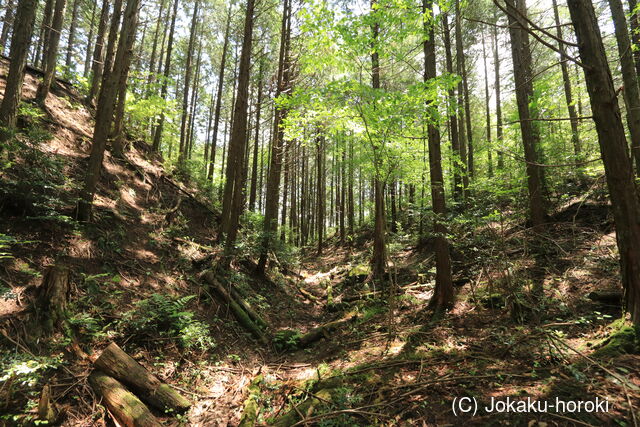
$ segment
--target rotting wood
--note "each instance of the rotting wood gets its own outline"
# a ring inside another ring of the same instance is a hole
[[[317,408],[319,406],[324,403],[332,402],[333,390],[325,388],[312,395],[312,396],[294,407],[286,413],[274,420],[270,425],[277,427],[288,427],[293,425],[305,418],[310,417]]]
[[[162,425],[149,410],[145,404],[129,391],[117,380],[99,371],[94,371],[88,378],[90,384],[96,393],[102,397],[104,403],[118,423],[127,427],[160,427]]]
[[[187,410],[192,404],[167,384],[162,382],[136,361],[127,354],[113,341],[102,353],[94,363],[95,367],[112,376],[116,379],[131,387],[144,401],[157,408],[164,411],[171,410],[179,413]]]
[[[201,279],[205,281],[227,304],[240,324],[245,328],[260,342],[265,345],[269,345],[269,341],[267,337],[256,323],[252,320],[250,315],[236,301],[231,295],[219,282],[212,270],[207,270],[201,274]]]

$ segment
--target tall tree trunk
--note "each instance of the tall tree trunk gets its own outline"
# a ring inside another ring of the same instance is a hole
[[[265,271],[272,238],[277,234],[278,203],[282,166],[285,142],[284,137],[284,130],[281,125],[287,114],[287,110],[277,105],[274,112],[274,122],[272,134],[272,145],[270,153],[269,169],[266,186],[264,226],[264,238],[257,270],[261,275]],[[284,0],[283,13],[281,27],[281,35],[276,97],[290,93],[292,89],[291,80],[291,65],[289,53],[291,25],[291,0]]]
[[[158,50],[158,45],[160,30],[162,26],[164,9],[166,1],[164,0],[160,0],[158,15],[154,31],[151,54],[149,62],[149,71],[147,79],[147,97],[152,93],[152,88],[156,78],[155,67]]]
[[[449,251],[449,244],[446,238],[447,231],[444,222],[446,214],[446,205],[445,190],[441,159],[440,136],[439,127],[429,120],[428,129],[429,161],[430,180],[432,200],[432,207],[434,214],[434,246],[436,261],[436,281],[434,293],[429,305],[437,311],[445,310],[452,307],[454,299],[451,269],[451,261]],[[433,13],[433,0],[423,0],[422,7],[424,19],[425,40],[423,44],[424,54],[424,81],[428,82],[436,77],[436,63],[435,36],[433,26],[433,20],[427,19],[428,14]],[[437,105],[430,100],[428,107],[437,110]]]
[[[60,35],[64,17],[64,12],[66,4],[66,0],[56,0],[51,25],[47,30],[47,35],[45,38],[47,42],[44,48],[45,55],[44,64],[44,73],[43,80],[38,88],[36,96],[36,101],[44,105],[52,84],[55,74],[58,49],[60,39]]]
[[[458,98],[457,102],[458,114],[459,150],[460,159],[459,160],[459,166],[461,170],[462,180],[462,197],[466,197],[469,185],[468,161],[467,156],[467,136],[471,129],[466,129],[466,123],[465,119],[467,115],[466,111],[462,112],[465,107],[465,80],[466,78],[464,50],[462,39],[462,21],[459,0],[455,1],[455,30],[456,52],[456,71],[460,79],[457,92]]]
[[[251,52],[253,35],[255,0],[247,0],[244,28],[243,41],[240,58],[238,77],[238,85],[235,104],[233,125],[231,131],[229,146],[229,154],[226,177],[227,182],[232,185],[232,197],[228,214],[229,219],[227,228],[223,230],[226,238],[225,245],[225,255],[229,256],[234,248],[237,235],[240,217],[244,209],[245,196],[244,192],[246,176],[245,159],[245,152],[247,145],[247,132],[250,71]],[[222,215],[224,224],[225,213],[223,210]]]
[[[65,65],[69,73],[73,64],[73,51],[75,47],[75,41],[76,31],[78,23],[78,15],[80,3],[80,0],[74,0],[72,8],[72,13],[69,31]]]
[[[456,201],[461,201],[463,194],[463,185],[461,175],[461,169],[459,164],[461,147],[461,137],[458,132],[458,121],[456,109],[451,108],[452,113],[449,117],[450,137],[452,150],[453,166],[453,180],[454,186],[453,194]],[[453,74],[453,63],[451,47],[450,30],[448,20],[448,14],[444,13],[442,17],[444,36],[443,38],[445,50],[445,60],[447,73]],[[456,96],[454,88],[450,88],[448,92],[448,98],[450,103],[455,102]]]
[[[636,173],[640,177],[640,91],[632,51],[631,41],[629,37],[625,14],[621,0],[609,0],[610,7],[613,19],[621,66],[624,86],[624,91],[623,91],[626,109],[627,122],[631,139],[631,154],[633,159],[635,159]]]
[[[184,90],[183,91],[182,108],[180,132],[180,139],[178,163],[180,168],[184,167],[184,163],[186,156],[188,142],[187,135],[188,131],[189,101],[189,97],[191,81],[192,67],[192,59],[194,51],[196,32],[197,34],[197,26],[199,4],[199,0],[195,0],[191,24],[191,29],[185,65]]]
[[[386,263],[387,259],[386,248],[386,228],[384,190],[385,185],[381,178],[381,161],[380,156],[375,153],[377,149],[374,145],[375,178],[374,179],[374,237],[372,267],[372,274],[374,279],[381,280],[386,270]],[[377,46],[379,37],[380,25],[376,18],[377,0],[371,0],[371,12],[373,16],[371,52],[372,88],[377,91],[381,88],[380,79],[380,67],[379,54]]]
[[[77,214],[79,221],[87,221],[91,220],[92,205],[101,171],[105,148],[112,124],[119,84],[122,80],[123,75],[128,68],[127,64],[130,60],[134,43],[137,23],[139,0],[128,0],[123,18],[117,52],[112,72],[105,73],[100,93],[97,108],[93,142],[84,187],[81,192]],[[114,18],[120,18],[114,14]]]
[[[527,30],[528,24],[519,17],[527,15],[525,0],[505,0],[509,14],[509,29],[511,40],[515,84],[520,124],[525,155],[529,197],[529,216],[534,227],[541,225],[545,220],[545,205],[542,195],[542,185],[541,174],[538,159],[539,136],[530,109],[534,94],[533,87],[532,61]]]
[[[590,0],[567,0],[577,38],[581,60],[586,67],[584,73],[601,150],[615,220],[617,244],[619,249],[622,281],[625,292],[626,309],[631,313],[632,320],[636,325],[640,325],[640,205],[626,139],[613,82],[593,5]]]
[[[107,29],[109,14],[109,0],[103,0],[99,21],[95,45],[93,55],[91,84],[87,100],[91,105],[98,93],[100,82],[101,84],[104,68],[104,43]]]
[[[484,30],[481,35],[482,41],[482,47],[484,71],[485,91],[485,102],[486,124],[487,159],[488,169],[488,176],[493,178],[493,162],[492,155],[493,149],[491,141],[492,141],[491,122],[490,97],[488,73],[487,58],[485,43]]]
[[[574,151],[574,155],[576,159],[580,159],[581,153],[581,143],[578,128],[578,120],[575,106],[573,102],[572,87],[567,64],[568,58],[566,54],[566,46],[561,42],[558,43],[558,48],[560,52],[560,63],[563,80],[565,96],[572,132],[572,140]],[[552,2],[556,27],[556,34],[559,40],[563,40],[563,34],[557,4],[557,0],[552,0]]]
[[[17,120],[17,111],[18,105],[21,99],[27,57],[33,31],[38,0],[19,0],[16,10],[16,16],[15,20],[17,24],[13,30],[11,42],[10,55],[11,61],[9,67],[4,94],[0,108],[0,124],[9,128],[15,128]]]
[[[317,176],[316,191],[317,195],[316,202],[317,213],[316,216],[317,238],[317,256],[322,255],[323,247],[324,228],[325,220],[325,161],[325,141],[323,136],[320,135],[316,137],[317,153]]]
[[[161,97],[163,101],[167,100],[169,79],[171,72],[171,63],[176,19],[178,12],[178,0],[174,0],[173,7],[173,11],[167,44],[167,48],[163,79],[160,97]],[[165,115],[163,111],[157,121],[154,131],[153,145],[152,147],[154,151],[159,151],[161,142],[165,119]]]
[[[228,47],[230,30],[232,7],[232,3],[230,3],[227,15],[225,30],[225,34],[219,73],[218,78],[214,121],[212,135],[212,142],[209,165],[207,176],[209,180],[213,179],[216,153],[217,141],[221,112],[222,98],[225,71]]]
[[[6,10],[3,21],[3,26],[2,31],[0,34],[0,54],[5,54],[6,49],[10,30],[13,28],[15,14],[16,12],[15,0],[9,0],[6,6]],[[33,2],[35,10],[37,3],[37,0]],[[35,11],[33,9],[34,18],[35,20]]]
[[[348,196],[347,194],[348,202],[348,224],[349,234],[352,235],[354,234],[355,222],[355,214],[354,191],[354,164],[353,166],[354,158],[354,146],[353,139],[351,136],[348,143],[349,151],[348,174]]]
[[[50,31],[55,0],[47,0],[44,7],[42,19],[40,27],[40,34],[35,56],[34,65],[43,69],[45,68],[44,61],[45,54],[40,52],[46,52],[46,46],[48,46],[48,38],[51,32]]]
[[[263,89],[263,61],[261,61],[260,66],[258,84],[258,89],[256,111],[256,124],[252,165],[252,171],[250,185],[249,210],[252,211],[255,209],[255,205],[257,192],[258,168],[259,139],[260,135],[260,124]]]
[[[497,155],[498,155],[497,168],[500,171],[504,169],[504,156],[502,147],[503,141],[503,122],[502,115],[501,92],[500,58],[499,53],[498,25],[497,10],[494,8],[494,21],[495,23],[492,28],[492,44],[494,63],[494,74],[495,78],[494,83],[494,87],[496,98],[496,140],[498,148]]]
[[[83,71],[83,75],[85,78],[89,76],[89,73],[91,69],[92,45],[93,40],[94,36],[94,31],[95,21],[97,9],[97,0],[91,0],[92,8],[89,32],[87,39],[87,46],[85,52],[85,61]]]
[[[464,97],[464,102],[467,144],[462,159],[465,169],[465,173],[464,177],[466,178],[465,191],[468,191],[468,186],[469,178],[473,178],[474,170],[473,132],[472,128],[470,100],[467,69],[462,38],[462,14],[460,4],[460,0],[456,0],[456,41],[458,61],[460,69],[459,72],[462,79],[462,86]]]
[[[637,0],[629,0],[630,25],[632,41],[635,46],[640,46],[640,23],[637,11]],[[640,77],[640,49],[634,49],[633,51],[634,61],[636,69],[636,74]]]

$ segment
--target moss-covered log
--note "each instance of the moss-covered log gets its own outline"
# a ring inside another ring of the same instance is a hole
[[[129,391],[117,380],[99,371],[94,371],[89,377],[89,383],[97,394],[102,397],[103,402],[120,425],[128,427],[160,427],[162,424],[154,417],[145,404]]]
[[[171,410],[177,412],[185,412],[192,404],[168,385],[162,382],[141,365],[122,350],[117,344],[112,342],[94,363],[97,368],[129,386],[145,401],[151,405],[163,411]]]
[[[258,375],[251,383],[248,388],[248,396],[244,403],[242,416],[238,425],[238,427],[252,427],[256,424],[259,412],[259,402],[258,402],[260,395],[260,383],[263,379],[263,375]]]
[[[229,307],[240,324],[252,334],[257,339],[264,345],[268,345],[269,341],[258,325],[253,321],[249,315],[235,300],[230,294],[218,281],[212,271],[209,270],[202,273],[201,277],[223,300]]]
[[[267,323],[262,319],[260,315],[258,315],[252,307],[238,292],[234,286],[229,286],[230,294],[249,316],[260,328],[265,329],[268,327]]]

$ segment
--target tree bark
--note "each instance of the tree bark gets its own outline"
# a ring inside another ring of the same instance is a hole
[[[89,33],[87,39],[87,45],[85,53],[85,60],[83,72],[84,78],[88,77],[91,67],[92,43],[94,35],[93,34],[94,30],[97,7],[97,0],[91,0],[92,7],[91,18],[89,26]]]
[[[40,286],[37,291],[36,301],[36,305],[40,320],[44,325],[45,332],[51,333],[55,328],[60,326],[66,319],[65,313],[70,292],[69,275],[69,269],[58,265],[54,265],[47,268]]]
[[[487,158],[488,170],[488,176],[493,178],[493,160],[492,156],[493,152],[492,142],[491,119],[490,101],[489,82],[488,75],[487,56],[485,43],[484,30],[481,35],[482,41],[482,47],[484,70],[485,92],[485,103],[486,125]]]
[[[260,137],[260,123],[263,92],[263,63],[261,60],[260,64],[256,112],[256,124],[252,165],[252,171],[250,183],[249,211],[253,211],[255,207],[257,192],[258,164],[259,143]]]
[[[636,325],[640,324],[640,205],[623,125],[612,78],[593,5],[590,0],[567,0],[577,38],[581,60],[585,65],[584,73],[590,100],[611,199],[616,227],[616,236],[620,257],[622,283],[625,290],[626,309],[631,313],[632,320]]]
[[[0,123],[8,128],[15,128],[17,120],[17,109],[21,98],[27,57],[35,22],[35,16],[38,0],[19,0],[17,7],[15,20],[17,24],[13,30],[10,53],[11,61],[9,67],[3,99],[0,105]]]

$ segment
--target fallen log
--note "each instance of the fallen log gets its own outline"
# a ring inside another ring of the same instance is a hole
[[[269,341],[266,336],[257,324],[253,321],[248,313],[241,307],[224,287],[220,284],[211,270],[207,270],[201,274],[201,278],[208,283],[213,290],[220,296],[229,307],[240,324],[246,329],[260,342],[265,345],[269,345]]]
[[[345,318],[330,322],[312,329],[308,332],[302,335],[299,339],[298,344],[301,349],[319,340],[324,337],[328,338],[328,334],[344,325],[348,324],[357,319],[357,315],[352,315],[351,317]]]
[[[236,301],[245,311],[249,316],[260,328],[265,329],[268,327],[267,323],[256,313],[251,306],[239,293],[233,286],[229,287],[231,295]]]
[[[122,350],[116,343],[112,342],[102,353],[94,363],[95,367],[108,374],[132,388],[142,399],[151,405],[163,411],[171,410],[179,413],[187,410],[191,405],[191,403],[168,385],[162,382],[141,365]]]
[[[104,403],[118,423],[127,427],[159,427],[163,425],[154,417],[145,404],[129,391],[117,380],[99,371],[94,371],[88,378],[90,384],[96,393],[102,397]]]

